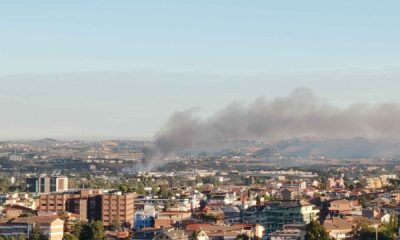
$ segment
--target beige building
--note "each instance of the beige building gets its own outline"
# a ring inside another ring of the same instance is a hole
[[[17,236],[21,235],[26,236],[29,238],[35,226],[38,225],[41,231],[51,240],[62,240],[64,233],[64,221],[60,219],[56,216],[37,216],[33,217],[23,217],[10,220],[7,222],[0,223],[0,235],[7,236]]]
[[[347,238],[349,234],[353,229],[353,228],[352,224],[340,218],[334,218],[325,220],[323,225],[330,237],[330,238],[338,240],[342,240]]]
[[[385,187],[389,185],[389,180],[392,179],[396,178],[396,175],[381,175],[378,177],[369,177],[365,179],[366,187],[372,189],[377,189]]]
[[[265,229],[262,225],[256,224],[244,224],[222,225],[215,225],[200,223],[202,224],[190,224],[186,226],[186,230],[189,231],[198,233],[202,239],[222,239],[220,238],[227,239],[229,236],[235,238],[237,235],[244,234],[250,237],[250,239],[261,239],[264,235]]]
[[[333,216],[338,216],[339,214],[344,215],[353,215],[353,214],[357,215],[361,215],[361,211],[362,207],[360,203],[356,200],[352,200],[340,199],[339,200],[335,200],[330,202],[329,205],[329,209],[328,207],[329,213]]]
[[[104,226],[108,226],[113,224],[113,221],[117,221],[121,223],[130,224],[128,225],[133,226],[134,206],[134,200],[135,196],[133,193],[127,194],[123,194],[120,192],[116,192],[114,193],[105,193],[101,195],[101,210],[102,214],[101,219],[103,222]]]

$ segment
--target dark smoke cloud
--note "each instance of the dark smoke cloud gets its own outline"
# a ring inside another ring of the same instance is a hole
[[[356,137],[373,138],[398,138],[400,131],[400,104],[392,102],[375,104],[357,103],[344,108],[337,107],[315,96],[309,89],[295,89],[290,95],[273,99],[259,98],[249,104],[233,103],[206,119],[198,117],[195,110],[174,113],[155,136],[155,145],[150,152],[153,156],[156,154],[164,156],[176,152],[189,149],[202,149],[217,146],[227,140],[234,139],[263,139],[277,140],[289,138],[307,136],[325,138],[352,138]]]

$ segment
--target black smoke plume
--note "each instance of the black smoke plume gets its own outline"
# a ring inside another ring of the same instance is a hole
[[[332,139],[347,139],[357,137],[373,139],[378,138],[398,138],[400,133],[400,104],[396,102],[379,103],[375,104],[358,103],[342,108],[329,103],[317,97],[309,89],[295,89],[289,96],[270,99],[262,97],[249,104],[239,103],[232,103],[209,118],[198,117],[195,110],[191,110],[174,113],[155,136],[154,144],[145,155],[146,162],[150,162],[157,156],[164,156],[186,150],[206,149],[212,147],[218,146],[227,140],[236,139],[262,139],[277,140],[298,137],[314,137]]]

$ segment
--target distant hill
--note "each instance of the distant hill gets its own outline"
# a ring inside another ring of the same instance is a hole
[[[369,140],[361,138],[355,138],[351,139],[293,139],[280,141],[260,150],[255,154],[260,155],[267,155],[278,154],[289,157],[301,157],[320,156],[324,156],[329,158],[346,159],[374,158],[376,157],[392,155],[400,155],[400,141],[396,140]]]

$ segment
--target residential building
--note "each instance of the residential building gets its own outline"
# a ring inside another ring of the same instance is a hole
[[[0,223],[0,235],[7,236],[17,236],[21,235],[25,236],[29,238],[31,235],[32,231],[37,224],[41,231],[47,236],[49,240],[62,240],[64,233],[64,222],[56,216],[36,216],[34,217],[27,217],[17,218],[10,220],[6,222]]]
[[[124,194],[119,191],[112,191],[110,192],[105,192],[100,195],[101,202],[96,204],[96,206],[100,205],[102,208],[95,210],[101,210],[101,218],[97,220],[101,220],[104,226],[112,225],[114,221],[121,222],[119,223],[127,225],[127,227],[133,227],[134,205],[134,201],[135,195],[132,193],[128,193]],[[88,218],[93,218],[90,214]],[[91,206],[92,206],[90,202],[90,209],[92,210]],[[96,219],[97,213],[94,218]]]
[[[164,211],[156,214],[156,217],[154,221],[154,227],[157,228],[163,228],[170,227],[177,224],[181,223],[185,220],[187,220],[191,218],[191,212],[184,212],[168,211]]]
[[[223,211],[224,217],[224,223],[229,224],[241,223],[242,221],[243,213],[238,207],[229,205],[225,205],[220,209]]]
[[[134,199],[135,195],[131,193],[124,194],[119,191],[100,191],[89,189],[43,194],[40,195],[40,211],[49,212],[54,212],[67,211],[73,213],[78,214],[82,220],[98,220],[102,221],[104,226],[108,226],[115,222],[119,222],[128,226],[133,226],[134,204]]]
[[[136,230],[144,228],[154,227],[154,220],[157,212],[154,207],[154,206],[149,205],[145,205],[143,211],[136,211],[134,215],[134,225],[133,225]]]
[[[340,199],[338,200],[330,201],[328,211],[331,216],[348,215],[362,215],[362,210],[361,212],[362,207],[360,203],[356,200],[352,200]]]
[[[192,234],[192,232],[189,232],[185,230],[177,230],[171,229],[162,232],[154,237],[153,240],[191,240],[193,239]]]
[[[63,176],[54,176],[48,177],[44,175],[37,177],[28,177],[26,180],[26,186],[27,192],[36,193],[46,193],[64,191],[68,190],[68,178]]]
[[[132,234],[131,239],[134,240],[151,240],[156,236],[162,232],[166,230],[167,229],[145,229],[147,230],[134,231]]]
[[[265,234],[265,228],[258,224],[244,224],[222,225],[200,224],[190,224],[186,226],[186,230],[199,233],[203,233],[209,237],[207,238],[211,240],[228,239],[235,239],[237,235],[244,234],[250,237],[250,239],[262,239]]]
[[[269,234],[269,239],[272,240],[304,240],[305,238],[306,231],[305,230],[305,225],[301,224],[286,224],[288,225],[284,225],[282,230],[278,230],[274,232]]]
[[[2,204],[4,206],[12,205],[16,205],[29,208],[35,210],[37,209],[39,201],[36,199],[35,199],[28,195],[30,194],[22,193],[9,193],[5,194],[0,194],[0,204]]]
[[[331,218],[333,219],[329,219],[325,220],[323,225],[329,235],[332,239],[341,240],[345,239],[347,238],[349,234],[353,229],[351,224],[345,220],[340,218]]]
[[[77,214],[79,215],[81,220],[88,220],[88,208],[87,206],[89,197],[97,193],[92,190],[86,189],[84,190],[74,190],[62,192],[49,193],[45,194],[41,194],[39,200],[39,210],[45,212],[57,212],[66,211]]]
[[[326,181],[326,190],[329,190],[327,191],[334,189],[341,189],[345,188],[344,182],[343,178],[335,178],[331,177],[333,178],[328,178]]]
[[[34,215],[34,210],[30,208],[18,205],[5,205],[7,206],[3,206],[3,213],[6,218],[15,218],[19,217],[24,214],[27,215]]]
[[[290,201],[295,200],[299,198],[299,193],[296,191],[292,189],[288,189],[286,188],[281,191],[282,200],[285,201]]]
[[[243,222],[246,223],[257,223],[263,225],[267,229],[267,233],[271,233],[277,230],[281,230],[285,224],[307,224],[311,222],[311,220],[317,220],[319,216],[319,210],[314,205],[307,202],[297,201],[288,201],[290,202],[272,203],[265,205],[261,205],[253,206],[249,208],[244,211]]]

